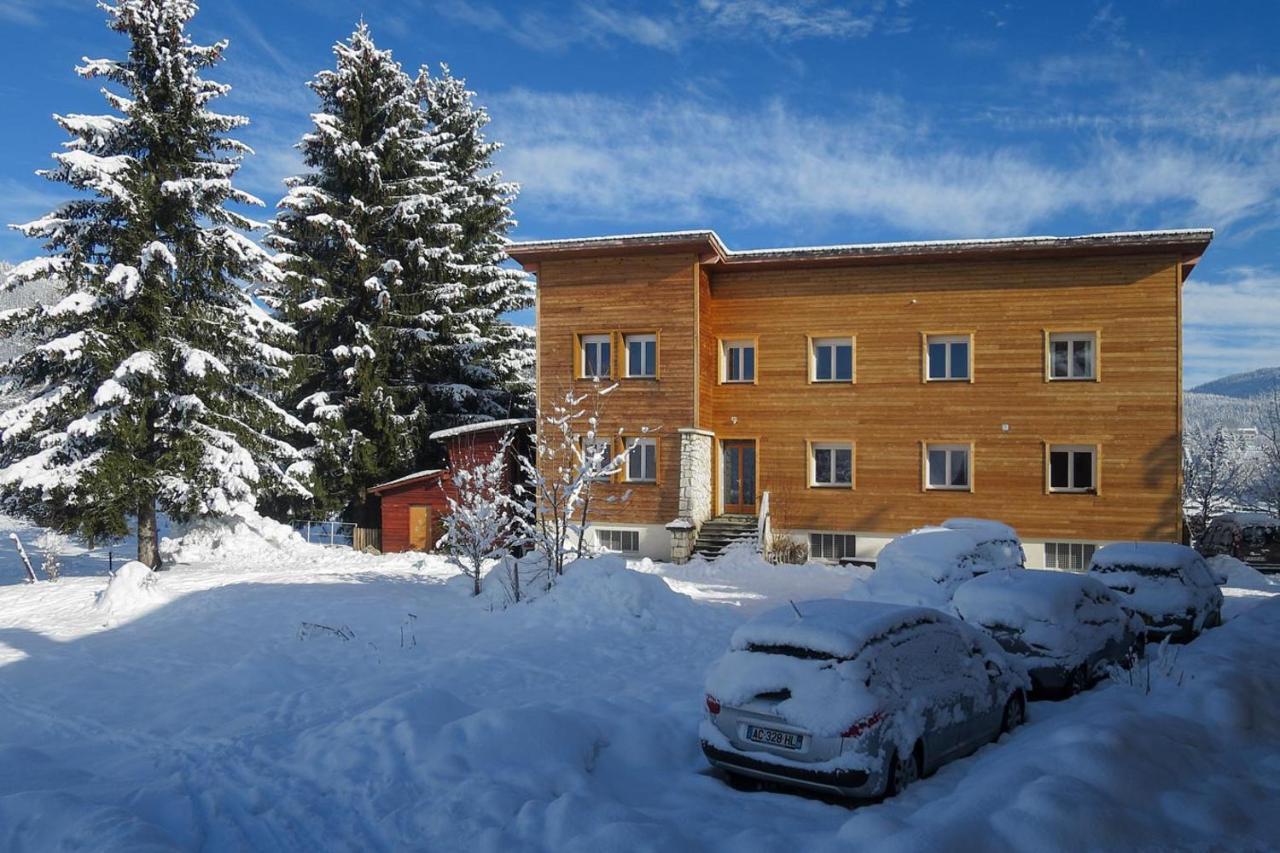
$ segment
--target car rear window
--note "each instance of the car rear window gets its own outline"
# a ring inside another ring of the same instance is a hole
[[[764,654],[771,654],[810,660],[820,660],[837,661],[841,659],[829,653],[791,645],[763,644],[748,644],[746,651]]]
[[[1176,578],[1180,577],[1179,570],[1175,567],[1136,566],[1117,564],[1105,564],[1098,566],[1094,566],[1091,571],[1098,574],[1131,573],[1145,577]]]

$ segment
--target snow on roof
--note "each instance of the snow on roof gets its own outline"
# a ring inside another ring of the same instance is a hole
[[[1075,608],[1087,591],[1093,591],[1095,599],[1110,600],[1112,595],[1109,589],[1095,578],[1079,573],[1041,570],[991,572],[964,582],[955,592],[953,602],[961,618],[981,624],[1015,626],[1025,624],[1028,619],[1063,624],[1075,621]]]
[[[993,520],[976,518],[957,517],[944,520],[941,526],[948,529],[968,531],[983,541],[998,540],[1011,540],[1020,541],[1015,529],[1005,523]]]
[[[510,419],[494,420],[474,423],[437,431],[430,434],[429,438],[433,440],[440,440],[476,432],[505,428],[532,423],[534,419],[530,418],[508,418]]]
[[[1246,512],[1242,511],[1224,513],[1216,518],[1233,521],[1244,526],[1280,526],[1280,518],[1261,512]]]
[[[1164,569],[1181,569],[1201,563],[1203,559],[1196,551],[1184,545],[1162,542],[1123,542],[1107,545],[1097,550],[1092,556],[1091,567],[1112,567]]]
[[[1041,235],[1037,236],[838,244],[822,246],[729,250],[714,230],[689,230],[517,242],[507,244],[507,254],[516,258],[577,251],[581,252],[684,244],[704,241],[727,264],[772,261],[891,256],[929,255],[963,253],[1037,251],[1069,249],[1158,247],[1180,245],[1208,244],[1215,234],[1211,228],[1109,232],[1064,236]]]
[[[370,488],[369,491],[376,492],[397,485],[411,481],[436,475],[443,473],[445,469],[427,469],[406,475],[396,479],[382,483]]]
[[[868,642],[895,629],[908,625],[939,621],[949,618],[937,610],[871,601],[853,601],[841,599],[819,599],[791,604],[768,611],[739,627],[732,636],[731,649],[746,650],[752,646],[792,646],[847,659],[856,656]]]

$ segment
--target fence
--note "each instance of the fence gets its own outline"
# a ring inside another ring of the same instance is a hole
[[[352,548],[362,551],[369,549],[381,550],[381,529],[360,527],[353,523],[310,520],[301,520],[293,522],[292,527],[309,543]]]

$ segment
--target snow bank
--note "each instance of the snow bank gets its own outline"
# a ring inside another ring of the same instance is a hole
[[[295,531],[287,525],[254,513],[245,512],[240,517],[199,519],[188,525],[173,538],[166,537],[161,542],[161,553],[164,562],[183,564],[234,559],[258,560],[274,552],[312,547]]]
[[[1051,663],[1071,667],[1079,665],[1091,655],[1111,643],[1123,640],[1128,619],[1112,591],[1094,578],[1074,573],[1026,570],[993,572],[969,580],[956,590],[953,603],[960,617],[967,622],[987,630],[997,637],[1006,635],[1030,646],[1034,654],[1022,656],[1031,667]]]
[[[1270,579],[1265,575],[1246,563],[1228,555],[1218,555],[1207,559],[1207,563],[1215,578],[1226,578],[1221,585],[1232,588],[1280,593],[1280,585]]]
[[[110,615],[117,615],[133,612],[160,599],[157,576],[148,566],[138,561],[129,561],[123,565],[109,578],[107,586],[100,592],[96,594],[94,606],[97,610]]]
[[[565,573],[548,593],[530,602],[529,612],[539,618],[580,626],[604,625],[629,629],[653,630],[662,624],[681,623],[696,619],[693,602],[689,598],[674,591],[658,576],[634,571],[628,568],[624,559],[614,554],[576,560],[566,566]]]

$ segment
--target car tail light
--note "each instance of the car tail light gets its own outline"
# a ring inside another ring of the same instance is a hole
[[[876,725],[885,718],[883,712],[877,711],[877,712],[865,718],[854,723],[842,733],[842,737],[851,738],[858,737],[868,730]]]
[[[705,698],[706,706],[710,714],[714,715],[718,715],[722,709],[719,701],[714,696],[707,694]]]

